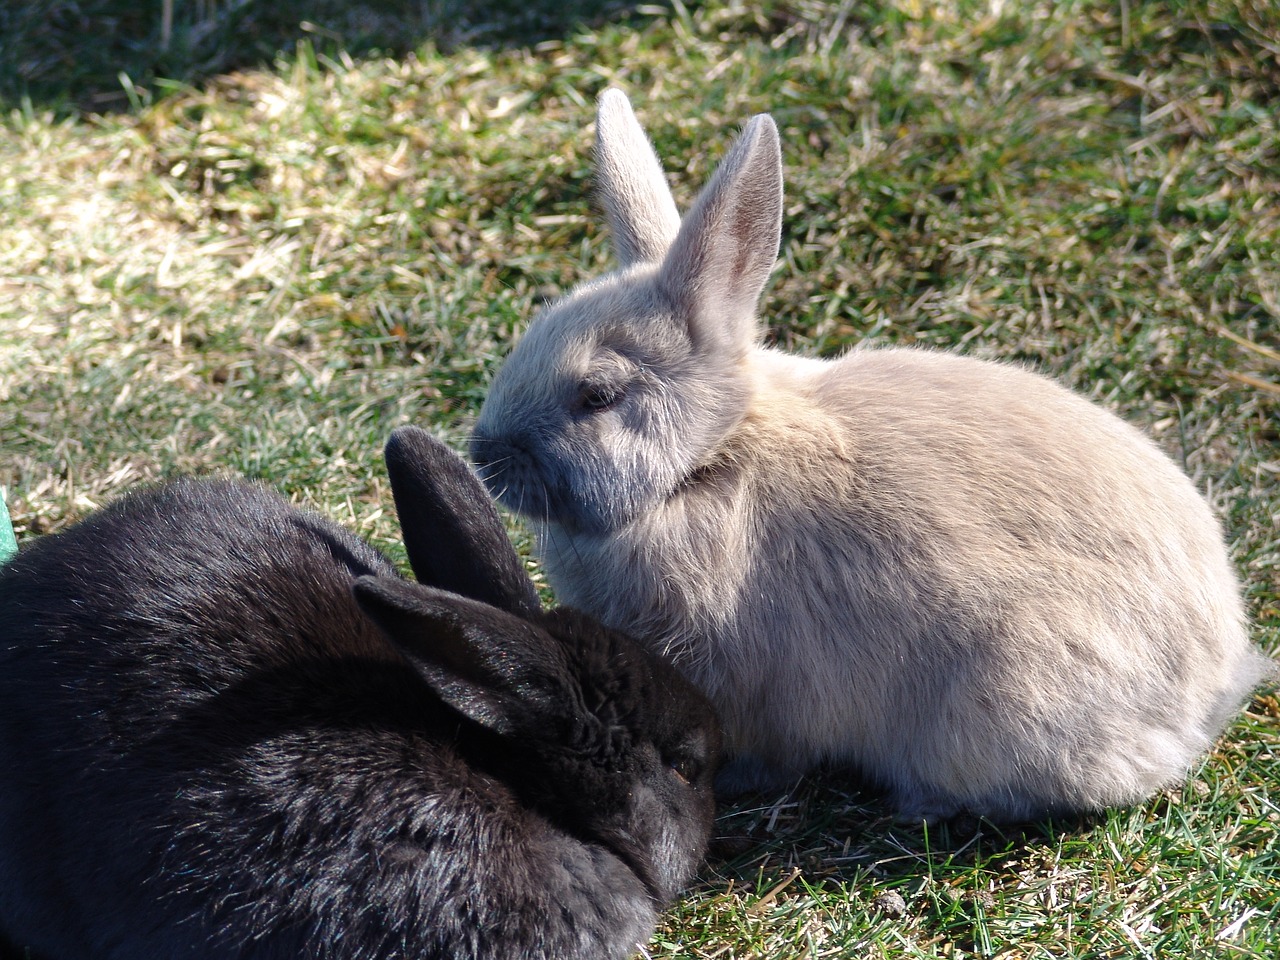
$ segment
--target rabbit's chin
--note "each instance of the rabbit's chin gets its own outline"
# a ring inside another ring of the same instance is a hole
[[[505,507],[538,526],[551,526],[571,536],[607,536],[631,522],[639,513],[639,507],[633,503],[619,500],[616,496],[601,496],[590,490],[580,491],[574,488],[550,485],[544,482],[514,482],[509,478],[484,479],[489,491]]]
[[[554,483],[528,472],[520,482],[499,478],[487,483],[491,492],[505,507],[537,524],[551,524],[570,536],[606,537],[624,529],[651,512],[668,495],[653,483],[634,480],[628,483],[620,474],[604,475],[575,483]]]

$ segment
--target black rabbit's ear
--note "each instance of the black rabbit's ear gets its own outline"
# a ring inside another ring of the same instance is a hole
[[[383,452],[410,563],[419,582],[474,599],[524,617],[531,617],[541,609],[536,591],[507,536],[492,499],[459,456],[424,430],[407,425],[393,431]]]
[[[546,634],[523,619],[486,604],[434,588],[389,577],[362,576],[355,581],[355,594],[363,610],[379,625],[401,653],[446,703],[481,725],[505,736],[540,730],[547,718],[561,712],[568,696],[569,675],[561,647]]]

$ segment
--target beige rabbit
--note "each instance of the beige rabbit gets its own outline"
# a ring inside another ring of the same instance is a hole
[[[1150,440],[1112,414],[1027,369],[923,350],[859,348],[836,360],[803,359],[761,346],[755,307],[778,251],[783,204],[778,130],[768,115],[752,118],[682,223],[653,150],[620,91],[610,90],[598,103],[598,175],[623,269],[581,286],[537,316],[496,377],[478,420],[471,452],[492,492],[537,524],[541,556],[560,599],[644,638],[707,691],[723,715],[730,761],[720,783],[728,791],[785,785],[821,761],[852,765],[886,788],[903,814],[935,818],[966,811],[1004,820],[1136,802],[1184,776],[1274,665],[1250,645],[1240,591],[1217,521],[1190,481]]]

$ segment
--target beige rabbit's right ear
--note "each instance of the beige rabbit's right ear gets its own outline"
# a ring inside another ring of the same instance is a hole
[[[609,88],[599,97],[597,115],[596,154],[597,181],[619,260],[625,266],[643,262],[658,262],[664,258],[680,227],[680,217],[655,150],[635,116],[626,95],[616,88]]]

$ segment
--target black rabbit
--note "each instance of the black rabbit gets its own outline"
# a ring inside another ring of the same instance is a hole
[[[653,932],[659,908],[687,882],[705,850],[713,814],[711,783],[720,733],[710,704],[672,668],[627,638],[567,609],[544,612],[488,496],[457,457],[420,429],[400,428],[387,443],[387,462],[411,563],[422,584],[406,582],[381,554],[326,520],[300,512],[263,488],[243,482],[182,480],[125,498],[67,531],[36,542],[0,570],[0,931],[51,960],[483,958],[620,958],[632,954]]]

